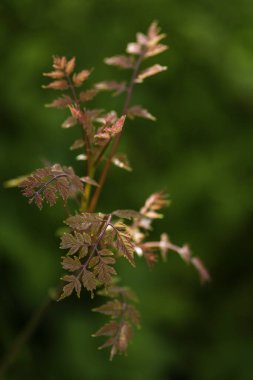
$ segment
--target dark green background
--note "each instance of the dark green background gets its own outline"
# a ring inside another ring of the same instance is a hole
[[[157,123],[137,120],[128,124],[121,147],[127,153],[134,168],[133,174],[112,168],[99,208],[104,211],[120,208],[139,208],[150,193],[165,188],[170,192],[172,204],[162,221],[157,222],[153,237],[158,237],[162,231],[168,231],[172,240],[179,244],[189,242],[195,254],[200,255],[210,270],[213,280],[210,285],[201,288],[195,271],[187,266],[175,255],[170,256],[167,264],[158,264],[151,273],[140,259],[134,271],[124,262],[120,267],[122,280],[133,287],[139,295],[142,325],[129,349],[128,357],[117,357],[111,364],[108,360],[108,352],[96,351],[101,340],[89,337],[105,320],[89,311],[101,300],[91,301],[84,292],[80,300],[70,299],[53,305],[37,331],[8,373],[5,379],[39,379],[168,380],[250,380],[253,372],[252,295],[253,286],[252,223],[252,166],[253,36],[253,3],[249,0],[154,0],[89,0],[0,0],[0,14],[1,68],[0,72],[1,122],[1,182],[29,172],[40,166],[43,159],[73,165],[80,174],[82,167],[67,148],[78,133],[71,130],[63,131],[59,126],[64,119],[64,112],[43,108],[55,95],[40,88],[45,81],[40,74],[50,69],[52,54],[76,56],[78,69],[95,67],[89,84],[106,79],[122,79],[126,73],[103,65],[102,58],[123,52],[127,42],[133,41],[136,31],[145,31],[152,20],[157,19],[166,35],[171,49],[156,60],[169,68],[166,72],[149,79],[135,90],[134,103],[141,103],[158,117]],[[1,353],[5,352],[30,315],[61,275],[59,244],[55,232],[64,217],[60,205],[39,211],[22,197],[19,190],[1,188],[0,266],[1,306],[0,323]],[[123,99],[101,95],[95,102],[96,106],[120,110]]]

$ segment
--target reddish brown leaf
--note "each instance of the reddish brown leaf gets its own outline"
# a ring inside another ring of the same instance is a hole
[[[66,57],[65,56],[61,57],[57,56],[53,56],[53,67],[57,70],[63,70],[65,68],[67,61]]]
[[[78,297],[80,297],[81,285],[81,284],[78,278],[73,275],[67,275],[62,278],[65,282],[66,281],[70,283],[68,284],[63,287],[63,291],[58,301],[63,299],[71,295],[74,289],[75,289],[76,292]]]
[[[142,46],[138,43],[128,43],[126,51],[127,51],[127,53],[131,54],[138,55],[142,54]]]
[[[70,106],[73,102],[70,96],[64,95],[63,96],[56,99],[51,103],[46,105],[46,107],[59,108],[64,108]]]
[[[89,271],[86,269],[84,269],[82,275],[82,281],[83,285],[87,290],[92,292],[92,291],[96,289],[96,279],[94,275],[91,271]]]
[[[59,90],[63,90],[68,89],[69,86],[67,81],[65,80],[56,80],[52,82],[47,85],[43,85],[42,88],[49,89]]]
[[[100,82],[96,84],[95,83],[95,88],[99,91],[115,91],[112,96],[116,96],[120,94],[125,91],[126,91],[126,82],[107,81],[103,81],[105,82]]]
[[[115,321],[110,321],[112,322],[107,323],[103,326],[95,333],[93,335],[94,337],[101,336],[113,336],[117,331],[119,327],[119,323]]]
[[[70,146],[70,150],[75,150],[81,148],[85,145],[84,141],[80,139],[78,139],[74,141],[74,143]]]
[[[151,46],[148,50],[145,55],[146,58],[154,56],[159,54],[167,50],[168,48],[169,47],[163,44],[159,44],[157,45]]]
[[[117,248],[119,253],[125,257],[126,257],[132,266],[135,266],[134,259],[134,246],[132,242],[131,237],[129,234],[124,231],[121,231],[117,226],[116,228],[117,232],[116,247]]]
[[[88,89],[90,90],[83,91],[79,94],[79,98],[80,102],[86,102],[91,100],[97,95],[98,91],[95,89]]]
[[[65,75],[64,72],[56,70],[57,71],[53,71],[48,73],[43,73],[43,76],[49,77],[55,79],[59,79],[64,78]]]
[[[76,271],[80,269],[82,265],[80,261],[77,257],[72,258],[67,256],[68,257],[63,257],[62,264],[63,269],[68,270],[72,272]]]
[[[109,65],[117,66],[124,69],[129,69],[134,67],[134,65],[135,61],[133,57],[124,55],[117,55],[119,56],[108,57],[110,58],[105,58],[104,62]]]
[[[128,109],[127,115],[130,119],[134,119],[136,117],[141,117],[147,119],[149,119],[155,121],[156,119],[153,115],[149,113],[149,111],[145,109],[138,105],[134,106],[133,106]]]
[[[112,213],[112,214],[120,218],[133,219],[142,217],[142,215],[138,212],[134,210],[117,210]]]
[[[93,311],[98,312],[103,314],[108,315],[115,317],[117,317],[121,315],[122,311],[122,303],[117,300],[113,300],[115,301],[110,301],[105,304],[100,306],[97,308],[93,309]]]
[[[72,77],[74,85],[77,87],[81,86],[84,81],[90,76],[91,72],[91,70],[82,70],[81,72],[73,74],[73,79]]]
[[[129,163],[127,156],[124,154],[116,154],[112,159],[112,163],[116,166],[120,168],[128,171],[132,171],[132,169]]]
[[[75,118],[71,116],[69,117],[62,123],[61,127],[65,129],[71,128],[72,127],[76,125],[77,123],[77,122],[76,118]]]
[[[166,66],[162,66],[158,64],[156,64],[146,69],[139,74],[135,81],[137,83],[141,83],[146,78],[157,74],[163,71],[167,70],[167,68]]]
[[[82,177],[80,178],[82,182],[87,183],[93,186],[99,186],[99,185],[95,180],[90,177],[86,176],[87,177]]]
[[[75,67],[75,57],[71,58],[67,63],[65,69],[65,71],[67,75],[71,75]]]
[[[121,326],[119,333],[118,343],[117,345],[117,349],[122,353],[126,351],[130,340],[132,336],[132,329],[131,325],[127,322],[124,322]],[[111,355],[110,358],[111,361],[113,359],[113,355]]]

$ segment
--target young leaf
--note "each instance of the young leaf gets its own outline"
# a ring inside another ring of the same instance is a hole
[[[74,57],[68,61],[65,68],[65,71],[67,75],[71,75],[74,70],[75,66],[75,57]]]
[[[73,77],[72,77],[74,85],[77,87],[81,86],[86,79],[90,76],[91,72],[91,70],[82,70],[81,72],[73,74]]]
[[[117,317],[121,315],[122,311],[122,303],[117,300],[113,300],[115,301],[110,301],[105,304],[102,305],[97,308],[94,308],[93,311],[98,312],[103,314],[112,316],[113,317]]]
[[[98,91],[95,89],[91,89],[89,90],[83,91],[79,94],[79,98],[80,102],[86,102],[91,100],[97,95]]]
[[[134,119],[135,117],[139,117],[155,121],[156,119],[153,115],[149,113],[149,111],[145,109],[138,105],[134,106],[133,106],[128,109],[127,115],[130,119]]]
[[[139,74],[135,81],[137,83],[141,83],[146,78],[157,74],[163,71],[167,70],[167,68],[166,66],[162,66],[158,64],[156,64],[146,69]]]
[[[126,69],[130,69],[134,67],[135,61],[133,57],[124,55],[117,55],[119,56],[114,56],[109,58],[105,58],[104,62],[109,65],[118,66],[119,68]]]
[[[68,117],[62,124],[61,127],[65,129],[67,129],[76,125],[77,124],[77,120],[73,117],[72,116]]]
[[[69,85],[67,81],[63,79],[61,80],[56,80],[52,82],[47,85],[43,85],[42,88],[49,89],[59,90],[63,90],[68,89]]]
[[[119,323],[115,321],[110,321],[112,322],[107,323],[103,326],[95,333],[91,336],[97,337],[98,336],[111,336],[115,335],[119,327]]]
[[[73,101],[70,96],[66,95],[62,95],[64,96],[58,98],[54,100],[49,104],[46,105],[46,107],[53,108],[65,108],[69,106],[73,103]]]
[[[129,163],[127,156],[124,154],[117,154],[112,157],[112,163],[116,166],[120,168],[128,171],[132,171],[132,169]]]
[[[116,96],[120,94],[125,91],[126,91],[126,82],[107,81],[103,81],[96,84],[95,85],[95,89],[97,89],[99,91],[114,91],[113,96]]]
[[[142,215],[138,212],[134,210],[117,210],[112,213],[112,214],[119,217],[120,218],[133,219],[142,217]]]
[[[53,79],[59,79],[64,78],[65,75],[64,72],[56,70],[48,73],[43,73],[43,76],[49,77]]]

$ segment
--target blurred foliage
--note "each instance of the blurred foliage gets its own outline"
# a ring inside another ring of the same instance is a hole
[[[251,239],[253,208],[252,191],[253,41],[253,2],[248,0],[213,1],[209,0],[139,0],[42,0],[0,0],[1,77],[1,146],[0,150],[1,182],[28,173],[41,165],[42,160],[74,165],[77,171],[83,169],[67,148],[78,132],[59,128],[65,113],[42,107],[53,98],[40,87],[45,82],[40,73],[49,70],[52,54],[76,56],[81,68],[95,68],[90,83],[125,75],[101,63],[104,57],[123,52],[127,42],[133,40],[136,31],[145,31],[152,20],[157,19],[166,35],[171,49],[161,56],[160,63],[168,66],[168,71],[146,81],[135,93],[135,102],[147,107],[159,120],[155,123],[140,120],[129,123],[120,149],[126,151],[134,168],[133,174],[112,168],[99,208],[103,211],[120,208],[139,208],[150,193],[167,188],[173,201],[164,219],[158,223],[154,236],[167,229],[173,241],[180,243],[189,242],[194,252],[201,256],[210,269],[213,279],[211,286],[200,288],[196,274],[175,256],[171,256],[166,265],[158,264],[151,273],[140,260],[135,271],[122,263],[122,278],[134,287],[141,299],[142,330],[136,333],[127,358],[121,356],[109,364],[106,352],[97,351],[97,341],[89,336],[101,325],[101,316],[95,316],[89,311],[99,300],[93,302],[83,294],[80,301],[74,299],[53,305],[38,330],[10,370],[5,379],[68,379],[139,380],[168,379],[173,380],[250,379],[253,373],[252,294],[253,289]],[[5,352],[30,315],[60,276],[58,239],[55,233],[64,216],[60,206],[39,211],[26,203],[18,190],[1,188],[0,269],[0,315],[1,353]],[[101,96],[96,101],[98,106],[120,109],[123,100]]]

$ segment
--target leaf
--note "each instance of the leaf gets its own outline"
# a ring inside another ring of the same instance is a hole
[[[112,214],[120,218],[133,219],[142,217],[142,215],[138,212],[134,210],[117,210],[112,213]]]
[[[135,81],[137,83],[141,83],[146,78],[157,74],[163,71],[167,70],[167,68],[166,66],[162,66],[158,64],[156,64],[146,69],[140,73],[137,77]]]
[[[63,96],[56,99],[51,103],[46,105],[46,107],[53,108],[63,108],[67,107],[73,103],[73,101],[70,96],[64,95]]]
[[[82,70],[81,72],[77,73],[74,74],[72,78],[73,80],[74,85],[77,87],[81,86],[84,81],[90,76],[91,72],[91,70]]]
[[[65,282],[66,281],[70,283],[68,284],[63,287],[63,291],[59,299],[57,300],[59,301],[71,295],[74,289],[75,289],[76,292],[78,297],[80,297],[81,288],[81,284],[78,278],[73,275],[67,275],[62,278]]]
[[[119,228],[116,228],[117,232],[116,245],[117,250],[118,248],[119,253],[126,257],[132,266],[135,266],[134,259],[134,246],[131,240],[131,236],[127,233],[119,230]]]
[[[120,68],[125,69],[129,69],[134,67],[135,61],[133,57],[124,55],[118,55],[109,58],[105,58],[104,61],[107,65],[110,65],[117,66]]]
[[[60,248],[63,249],[69,249],[68,255],[72,255],[79,251],[83,246],[87,245],[91,245],[91,237],[87,234],[85,232],[79,233],[81,232],[74,231],[74,235],[70,233],[66,233],[61,237],[61,241]]]
[[[100,139],[109,139],[120,133],[121,133],[123,126],[125,121],[126,115],[122,115],[117,121],[111,125],[107,125],[109,124],[107,122],[104,127],[100,130],[100,132],[95,135],[95,138]]]
[[[57,70],[63,70],[65,68],[67,61],[66,57],[64,56],[61,57],[57,56],[53,56],[53,67]]]
[[[102,305],[97,308],[94,308],[93,311],[98,312],[103,314],[112,316],[113,317],[117,317],[121,315],[122,311],[122,303],[117,300],[113,300],[115,301],[110,301],[105,304]]]
[[[99,186],[99,184],[93,179],[91,177],[85,176],[86,177],[81,177],[81,181],[85,183],[87,183],[93,186]]]
[[[100,261],[99,256],[95,256],[91,258],[89,262],[88,267],[91,268],[98,264],[99,261],[99,259]]]
[[[128,109],[127,115],[130,119],[134,119],[136,117],[141,117],[147,119],[149,119],[155,121],[156,119],[153,115],[149,113],[149,111],[145,109],[138,105],[134,106],[133,106]]]
[[[159,54],[167,50],[168,48],[169,47],[163,44],[157,44],[159,45],[155,45],[149,48],[145,55],[145,58],[151,57]]]
[[[75,150],[81,148],[85,145],[84,140],[78,139],[76,140],[75,140],[73,144],[70,146],[70,150]]]
[[[72,74],[73,70],[74,72],[75,64],[75,57],[71,58],[67,63],[65,69],[66,74],[68,75]]]
[[[96,279],[94,275],[90,270],[89,272],[86,268],[85,270],[84,268],[82,276],[82,281],[83,285],[87,290],[92,292],[92,291],[96,289]]]
[[[111,283],[111,281],[112,275],[116,275],[117,274],[114,268],[110,266],[106,263],[106,258],[103,258],[102,260],[101,256],[99,262],[94,268],[94,273],[97,277],[99,281],[103,284],[107,285]]]
[[[114,91],[113,96],[116,96],[120,94],[125,91],[126,91],[126,82],[107,81],[103,81],[96,84],[95,83],[95,88],[99,91]]]
[[[136,42],[132,43],[128,43],[126,51],[127,51],[127,53],[131,54],[138,55],[142,54],[143,48],[142,50],[142,46],[138,43],[134,43]]]
[[[68,270],[72,272],[79,270],[82,266],[81,262],[80,261],[77,257],[72,258],[67,256],[68,257],[63,257],[62,264],[63,269]]]
[[[42,168],[36,170],[22,182],[19,186],[22,190],[23,195],[29,198],[29,203],[35,202],[37,206],[41,209],[44,199],[51,205],[53,205],[59,195],[65,201],[70,197],[75,195],[76,191],[82,191],[83,187],[82,183],[79,177],[75,175],[73,169],[69,167],[62,167],[58,164]]]
[[[103,214],[93,213],[83,213],[68,217],[65,221],[65,225],[66,224],[74,230],[82,230],[80,231],[87,230],[93,223],[98,224],[103,223],[104,219],[104,215]]]
[[[113,156],[112,161],[113,164],[118,167],[128,171],[132,171],[132,169],[129,163],[127,156],[124,154],[115,154],[117,155]]]
[[[159,213],[156,212],[156,211],[168,206],[170,202],[169,202],[167,194],[162,191],[161,192],[157,192],[150,195],[146,201],[144,205],[141,209],[140,212],[142,214],[147,218],[152,219],[158,219],[163,217],[163,215]],[[145,228],[145,224],[144,226],[141,227]],[[148,228],[146,228],[146,229],[150,229]]]
[[[63,80],[56,80],[52,82],[47,85],[43,85],[42,88],[49,89],[59,90],[63,90],[68,89],[69,86],[67,81],[62,79]]]
[[[122,353],[126,351],[128,347],[129,342],[132,336],[132,328],[129,322],[124,322],[121,326],[119,333],[118,343],[117,345],[117,349]],[[110,359],[111,360],[112,360],[114,355],[111,354]]]
[[[80,102],[86,102],[91,100],[97,95],[98,91],[95,89],[91,89],[89,90],[83,91],[79,94],[79,98]]]
[[[57,71],[53,71],[48,73],[43,73],[43,76],[49,77],[55,79],[65,78],[63,77],[65,76],[64,72],[63,72],[59,70],[55,70]]]
[[[111,322],[107,323],[103,326],[95,333],[91,336],[97,337],[98,336],[113,336],[117,331],[119,327],[119,323],[115,321],[109,321]]]
[[[69,117],[63,122],[61,126],[62,128],[67,129],[76,125],[77,123],[77,122],[76,118],[75,118],[71,116]]]
[[[129,304],[127,306],[126,312],[126,316],[130,321],[130,322],[136,326],[140,326],[140,314],[139,312],[133,305]]]
[[[138,299],[136,295],[133,291],[133,290],[128,287],[116,286],[112,286],[107,289],[107,295],[111,297],[117,297],[122,296],[127,299],[134,302],[138,302]]]
[[[78,107],[77,106],[72,104],[72,105],[69,106],[69,109],[73,118],[74,118],[79,121],[77,122],[83,123],[85,120],[85,115],[84,111],[83,111]]]

